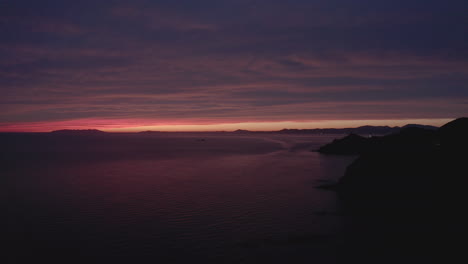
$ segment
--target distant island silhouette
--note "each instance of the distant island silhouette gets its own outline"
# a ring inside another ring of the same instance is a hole
[[[372,256],[392,256],[388,263],[394,263],[404,257],[408,263],[420,263],[432,260],[445,244],[449,244],[453,254],[460,253],[460,245],[454,242],[457,238],[464,239],[465,221],[464,210],[468,196],[465,191],[468,181],[466,165],[468,158],[468,118],[459,118],[444,125],[436,130],[419,127],[406,127],[395,133],[386,136],[366,138],[358,135],[352,134],[321,147],[318,151],[323,154],[360,155],[347,169],[344,176],[334,185],[320,186],[324,188],[336,190],[341,200],[345,214],[349,215],[352,223],[348,228],[348,254],[355,257],[356,252],[365,247]]]
[[[426,125],[413,124],[409,124],[402,127],[397,126],[393,127],[387,126],[373,126],[367,125],[354,128],[327,128],[305,129],[284,129],[276,131],[253,131],[241,129],[238,129],[234,131],[187,131],[181,132],[173,131],[175,132],[163,131],[153,131],[151,130],[135,132],[125,132],[128,133],[153,134],[158,133],[224,133],[247,134],[269,134],[273,133],[284,134],[350,134],[373,135],[384,135],[398,132],[404,129],[412,127],[430,130],[436,130],[438,127]],[[55,130],[49,133],[60,134],[75,134],[79,135],[111,133],[113,132],[107,132],[96,129],[63,129],[61,130]]]
[[[50,133],[54,134],[58,134],[77,135],[92,135],[101,134],[108,133],[103,131],[95,129],[85,129],[83,130],[79,129],[73,130],[75,129],[65,129],[61,130],[55,130],[50,132]]]

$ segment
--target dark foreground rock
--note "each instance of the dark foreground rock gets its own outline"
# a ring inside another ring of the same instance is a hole
[[[399,153],[409,151],[413,152],[415,151],[419,152],[431,150],[438,146],[437,133],[436,131],[417,127],[407,127],[397,133],[384,136],[363,137],[355,134],[351,134],[341,139],[335,139],[334,141],[319,148],[318,152],[323,154],[346,155],[351,155],[371,153],[390,153],[388,152]]]
[[[396,201],[397,197],[419,199],[432,194],[435,187],[440,191],[446,191],[442,187],[447,184],[455,188],[454,184],[463,183],[467,178],[465,164],[468,160],[468,118],[460,118],[443,126],[437,131],[414,128],[403,130],[399,133],[383,137],[366,139],[354,139],[355,142],[362,141],[361,143],[344,145],[345,140],[333,142],[329,149],[333,147],[337,149],[333,154],[350,153],[361,154],[358,159],[348,167],[344,177],[340,178],[338,191],[343,195],[361,196],[369,192],[374,194],[373,198],[391,198]],[[348,140],[358,136],[349,135]]]
[[[341,139],[336,139],[332,142],[319,148],[318,152],[325,154],[353,155],[359,154],[362,152],[366,152],[371,147],[373,140],[372,138],[366,138],[356,134],[351,134]]]
[[[345,174],[335,187],[342,203],[342,209],[347,219],[345,242],[343,252],[343,262],[350,263],[357,261],[368,263],[455,263],[448,259],[458,257],[462,251],[462,244],[456,239],[464,239],[466,234],[466,220],[465,213],[468,194],[466,190],[468,183],[467,177],[468,147],[468,118],[460,118],[445,125],[436,131],[412,127],[388,136],[371,138],[363,138],[355,135],[351,135],[321,148],[321,153],[332,154],[361,154],[348,168]],[[442,256],[443,262],[435,261]]]

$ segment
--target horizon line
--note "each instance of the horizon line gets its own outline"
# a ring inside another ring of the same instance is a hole
[[[271,132],[286,129],[336,129],[355,128],[363,126],[378,126],[401,127],[410,124],[427,125],[439,127],[458,118],[406,118],[404,119],[372,119],[350,120],[306,120],[284,121],[257,121],[235,122],[214,122],[196,123],[196,119],[191,123],[169,123],[160,121],[145,119],[82,119],[42,122],[4,123],[0,123],[0,132],[5,133],[51,132],[58,130],[82,130],[95,129],[106,132],[142,132],[146,131],[165,132],[229,132],[239,130],[247,130],[253,132]]]
[[[369,124],[350,127],[325,127],[303,128],[289,128],[285,127],[280,129],[270,130],[251,130],[243,128],[239,128],[232,130],[150,130],[131,130],[125,131],[126,128],[113,128],[109,129],[89,128],[62,128],[45,131],[0,131],[0,133],[51,133],[61,131],[68,131],[72,132],[74,131],[78,132],[83,131],[93,131],[105,133],[122,134],[130,133],[134,134],[141,133],[205,133],[229,133],[242,132],[265,133],[280,132],[286,130],[296,130],[300,131],[315,130],[334,130],[355,129],[368,126],[375,127],[401,128],[408,125],[416,125],[437,127],[438,128],[443,125],[428,124],[414,123],[407,123],[404,125],[375,125]],[[170,125],[174,127],[181,126],[212,126],[210,125]],[[447,119],[451,121],[455,119]]]

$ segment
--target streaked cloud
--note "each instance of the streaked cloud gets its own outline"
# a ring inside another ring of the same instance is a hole
[[[0,125],[4,130],[15,126],[44,123],[62,125],[79,120],[145,120],[145,125],[165,123],[202,124],[208,120],[210,124],[336,120],[453,118],[468,114],[468,51],[466,1],[451,0],[443,3],[439,1],[338,1],[196,1],[126,1],[114,0],[102,2],[82,1],[67,4],[62,1],[0,0],[0,33],[3,37],[0,43]]]

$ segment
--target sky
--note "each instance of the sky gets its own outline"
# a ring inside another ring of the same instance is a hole
[[[0,131],[49,131],[59,129],[100,129],[108,131],[138,131],[142,130],[187,131],[248,129],[253,130],[273,130],[287,128],[347,127],[362,125],[403,125],[409,123],[441,125],[455,118],[468,115],[468,1],[464,0],[245,0],[175,0],[169,1],[147,0],[79,0],[0,0]]]

